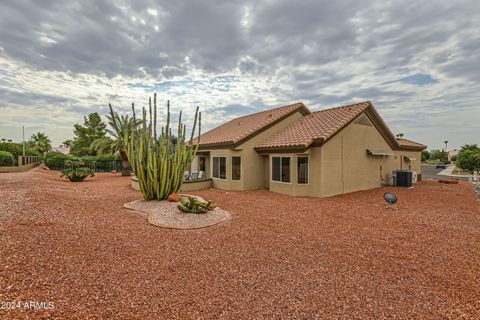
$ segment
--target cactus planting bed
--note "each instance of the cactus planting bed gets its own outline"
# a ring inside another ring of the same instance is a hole
[[[147,218],[149,223],[158,227],[174,229],[197,229],[212,226],[230,220],[230,213],[219,208],[211,210],[206,213],[202,214],[186,213],[182,212],[177,209],[178,202],[135,200],[124,204],[126,208],[140,212]],[[203,199],[197,196],[193,196],[202,201],[205,201]]]

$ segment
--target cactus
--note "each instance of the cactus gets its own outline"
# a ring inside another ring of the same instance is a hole
[[[193,197],[189,196],[186,200],[183,197],[180,201],[180,202],[177,207],[180,211],[187,213],[194,213],[201,214],[206,213],[210,210],[213,210],[217,206],[210,200],[206,202],[201,201]]]
[[[193,140],[198,120],[198,137],[201,133],[201,114],[198,107],[196,109],[194,122],[190,139],[187,143],[186,130],[186,125],[182,124],[182,112],[180,112],[178,123],[177,140],[175,144],[172,141],[172,136],[170,124],[170,104],[167,100],[167,110],[166,125],[162,127],[161,134],[157,135],[157,103],[156,94],[154,94],[152,107],[152,98],[149,99],[148,117],[146,108],[142,108],[142,116],[140,120],[140,125],[135,127],[130,132],[125,133],[125,137],[128,158],[133,170],[138,178],[140,189],[144,196],[145,200],[166,200],[170,194],[178,191],[183,183],[184,172],[190,165],[198,149],[198,142],[194,145]],[[134,122],[136,122],[135,105],[132,102],[132,107]]]

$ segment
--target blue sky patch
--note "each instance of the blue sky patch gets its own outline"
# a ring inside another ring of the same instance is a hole
[[[430,76],[431,75],[418,73],[413,75],[402,78],[395,80],[382,83],[382,85],[387,84],[397,83],[400,82],[419,86],[428,85],[436,83],[438,83],[438,81]]]

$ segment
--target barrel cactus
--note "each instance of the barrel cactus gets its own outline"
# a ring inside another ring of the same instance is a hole
[[[182,122],[182,112],[180,112],[178,121],[176,137],[172,135],[170,124],[170,104],[167,100],[167,113],[165,125],[161,127],[161,133],[157,134],[157,97],[155,93],[153,99],[149,98],[148,117],[147,110],[143,108],[139,126],[132,128],[130,132],[125,133],[125,138],[126,143],[128,158],[133,170],[138,178],[139,187],[143,195],[146,200],[166,200],[170,194],[179,191],[183,182],[184,173],[191,163],[198,149],[198,142],[193,145],[193,137],[198,125],[198,138],[201,133],[201,114],[198,107],[196,108],[194,121],[190,139],[187,141],[186,130],[186,126]],[[132,104],[133,117],[135,123],[136,119],[135,106]]]

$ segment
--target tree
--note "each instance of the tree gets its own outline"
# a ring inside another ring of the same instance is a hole
[[[457,157],[457,161],[456,161],[460,168],[471,171],[480,170],[480,148],[475,144],[467,144],[462,146],[459,153]]]
[[[480,149],[477,144],[464,144],[466,145],[462,145],[460,149],[460,153],[467,150],[478,150]]]
[[[106,133],[106,124],[102,120],[99,114],[95,112],[96,113],[91,113],[86,117],[84,117],[84,125],[76,124],[74,126],[74,132],[75,136],[70,152],[71,153],[77,156],[91,155],[95,155],[97,153],[90,148],[92,142],[98,139],[105,137]]]
[[[443,150],[447,151],[447,148],[448,142],[446,139],[444,142],[445,145],[445,149]]]
[[[430,152],[429,152],[425,150],[423,152],[422,150],[421,157],[421,161],[424,162],[429,159],[430,159]]]
[[[69,139],[67,140],[65,140],[62,144],[62,146],[69,148],[72,148],[73,142],[73,140]]]
[[[403,138],[404,137],[404,133],[399,133],[395,136],[398,138]]]
[[[430,159],[434,160],[447,161],[448,159],[448,153],[443,150],[431,150],[430,155]]]
[[[51,150],[52,148],[51,144],[51,140],[45,134],[41,132],[37,132],[36,134],[32,134],[32,135],[28,143],[28,146],[32,149],[37,151],[43,154]]]
[[[140,121],[138,120],[134,123],[134,119],[127,115],[120,115],[113,111],[111,104],[109,104],[110,114],[107,115],[108,123],[111,129],[107,129],[107,132],[114,138],[107,137],[103,137],[92,142],[90,148],[100,154],[107,154],[118,153],[122,161],[122,176],[130,176],[131,172],[130,165],[126,151],[125,136],[129,134],[134,127],[139,125]]]
[[[475,150],[469,149],[466,150],[462,152],[460,152],[457,158],[457,162],[461,169],[472,171],[476,170],[480,170],[480,149]]]

